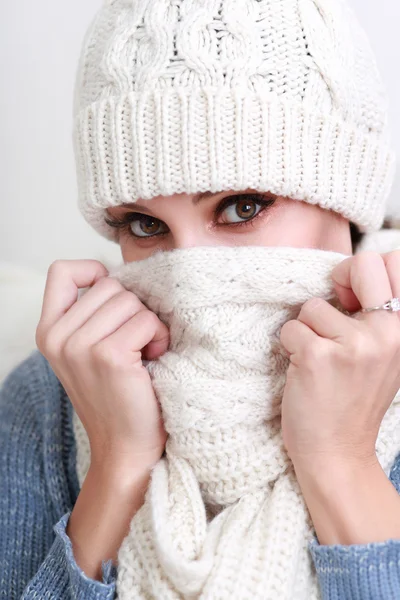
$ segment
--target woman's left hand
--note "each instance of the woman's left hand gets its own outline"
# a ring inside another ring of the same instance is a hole
[[[381,310],[347,316],[321,298],[312,298],[304,304],[296,320],[287,321],[281,329],[280,340],[291,357],[282,403],[282,426],[283,440],[289,455],[294,464],[324,463],[325,458],[368,463],[376,459],[375,445],[382,420],[400,387],[400,313]],[[393,297],[400,297],[400,249],[383,254],[365,251],[345,259],[333,269],[332,274],[336,293],[344,309],[351,313],[366,308],[381,305]]]

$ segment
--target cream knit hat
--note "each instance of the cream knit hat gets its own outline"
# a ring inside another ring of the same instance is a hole
[[[105,0],[85,35],[77,76],[74,103],[74,145],[77,167],[80,210],[88,222],[104,237],[117,242],[117,232],[104,222],[104,208],[155,196],[251,188],[297,199],[335,211],[357,224],[362,232],[377,231],[382,225],[394,171],[394,158],[388,135],[386,98],[371,48],[351,9],[340,0]]]

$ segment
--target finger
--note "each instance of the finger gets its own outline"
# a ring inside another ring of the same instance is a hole
[[[122,292],[128,293],[120,282],[109,276],[100,279],[82,295],[79,299],[56,324],[52,328],[54,336],[62,342],[69,338],[73,333],[82,328],[85,323],[109,300]],[[134,301],[132,297],[132,306],[134,302],[136,310],[146,308],[137,297]],[[99,332],[102,328],[100,322],[99,327]],[[127,318],[133,314],[130,313]]]
[[[313,298],[304,303],[297,318],[321,337],[335,341],[341,341],[348,335],[349,327],[353,327],[353,322],[351,318],[342,313],[322,298]]]
[[[315,338],[319,336],[300,320],[289,320],[282,326],[280,334],[280,341],[289,354],[289,355],[302,354],[304,350],[311,342],[315,342]]]
[[[63,316],[78,299],[78,289],[91,286],[102,277],[107,276],[108,271],[102,263],[96,260],[87,259],[79,259],[77,260],[58,260],[52,263],[49,268],[44,291],[41,315],[39,321],[42,331],[46,331]]]
[[[139,311],[108,337],[107,343],[111,347],[117,350],[119,355],[124,354],[136,360],[135,353],[142,352],[142,357],[151,360],[162,354],[168,349],[169,341],[169,330],[163,322],[156,318],[154,314],[148,311]]]
[[[400,297],[400,250],[398,249],[382,254],[382,255],[386,268],[391,286],[393,297]]]
[[[78,346],[92,347],[113,334],[136,315],[142,313],[146,315],[140,315],[140,323],[144,320],[148,325],[149,332],[145,338],[144,344],[150,343],[163,345],[168,337],[169,340],[169,330],[166,325],[139,300],[134,293],[124,290],[109,299],[93,314],[86,321],[73,335],[74,339],[74,344]],[[139,350],[144,346],[136,347],[138,340],[137,335],[126,340],[126,349]],[[139,338],[139,343],[143,342],[141,341],[143,336]]]
[[[365,251],[351,257],[347,258],[337,265],[332,271],[332,278],[340,301],[344,308],[350,311],[358,310],[380,305],[384,303],[392,297],[392,290],[391,285],[384,261],[381,255],[375,252]],[[379,327],[383,322],[387,324],[387,316],[386,311],[373,311],[369,313],[360,313],[360,318],[366,319],[372,323],[376,323]],[[353,292],[358,302],[358,307],[349,301],[350,296],[349,291]]]

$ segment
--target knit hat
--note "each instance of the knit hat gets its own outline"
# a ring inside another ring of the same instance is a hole
[[[253,189],[305,201],[337,212],[357,224],[362,232],[374,232],[381,228],[394,173],[394,157],[388,136],[386,96],[368,40],[350,8],[341,0],[105,0],[86,33],[77,74],[74,103],[74,139],[79,195],[79,207],[86,220],[104,237],[117,242],[117,231],[104,222],[105,208],[161,195]]]

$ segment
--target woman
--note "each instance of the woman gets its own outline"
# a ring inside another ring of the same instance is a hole
[[[379,78],[365,37],[344,3],[335,1],[217,2],[164,3],[156,0],[128,5],[122,1],[105,1],[84,41],[75,96],[75,139],[81,211],[100,234],[120,244],[124,263],[133,263],[173,251],[201,247],[288,247],[353,255],[360,236],[380,230],[393,174],[393,156],[387,142],[386,110]],[[135,516],[143,505],[152,472],[163,456],[167,435],[151,379],[141,360],[154,361],[168,352],[170,331],[163,321],[97,261],[56,261],[49,269],[37,337],[38,349],[7,376],[1,391],[2,523],[1,551],[3,598],[116,598],[117,554]],[[322,598],[397,598],[400,594],[400,454],[393,463],[389,479],[376,458],[375,445],[379,427],[400,386],[398,316],[381,310],[351,315],[400,295],[399,250],[383,254],[362,252],[341,261],[332,272],[333,284],[346,315],[322,299],[306,301],[297,318],[286,321],[279,338],[292,362],[282,402],[282,431],[317,537],[311,548]],[[81,486],[77,478],[75,437],[72,422],[73,408],[79,416],[91,445],[90,467]],[[321,407],[313,390],[330,389]],[[90,287],[79,300],[77,290]],[[303,359],[313,354],[313,367]]]

